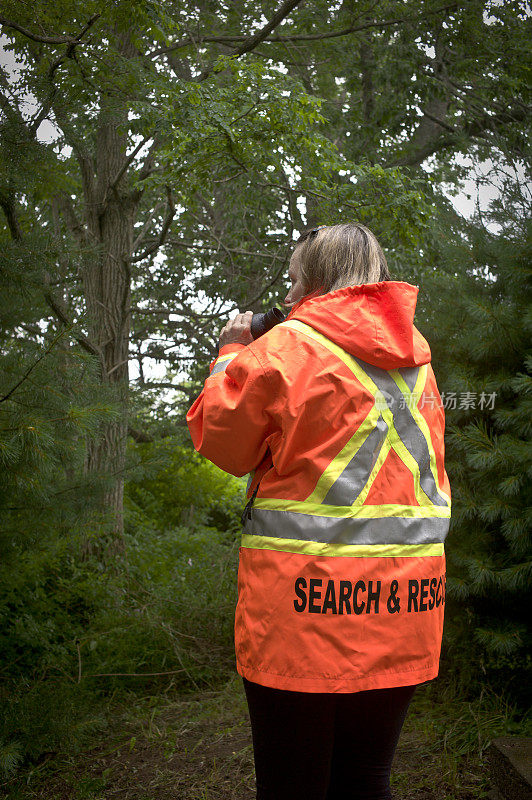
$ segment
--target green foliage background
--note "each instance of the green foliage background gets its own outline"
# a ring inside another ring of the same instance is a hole
[[[269,38],[245,53],[238,50],[278,7],[278,2],[118,2],[101,5],[94,0],[26,3],[5,0],[0,20],[13,70],[2,70],[0,124],[0,643],[0,767],[8,787],[59,753],[77,752],[108,727],[111,699],[215,689],[234,673],[233,629],[240,516],[246,481],[226,475],[192,451],[183,416],[204,382],[221,326],[234,308],[264,309],[284,298],[291,241],[307,225],[353,218],[368,224],[382,242],[394,278],[420,286],[416,322],[430,343],[440,393],[496,393],[494,407],[446,410],[446,461],[454,510],[448,542],[448,599],[441,677],[446,703],[477,710],[482,754],[492,733],[525,731],[530,661],[531,494],[532,458],[530,217],[527,56],[531,21],[524,2],[383,0],[377,10],[362,2],[298,4]],[[133,240],[121,263],[131,294],[122,311],[128,322],[129,358],[138,368],[129,385],[123,533],[117,557],[102,557],[101,543],[108,542],[110,518],[104,499],[117,481],[112,471],[87,468],[87,449],[124,414],[124,400],[102,376],[102,363],[88,337],[103,296],[91,305],[86,278],[112,241],[97,236],[110,203],[130,217]],[[456,213],[447,196],[460,191],[471,166],[491,164],[496,198],[465,220]],[[462,753],[475,747],[470,728],[439,714],[432,721],[438,736],[454,736]],[[110,127],[125,168],[122,176],[103,169]],[[163,379],[143,374],[148,362],[164,367]],[[45,121],[55,129],[53,142],[36,132]],[[99,224],[90,226],[97,205]]]
[[[126,526],[127,568],[113,571],[94,558],[79,559],[79,543],[71,522],[60,531],[48,520],[39,526],[39,538],[28,537],[9,548],[9,537],[2,537],[3,560],[0,575],[0,647],[5,659],[1,692],[3,710],[0,735],[4,748],[3,769],[9,776],[25,757],[37,763],[44,754],[84,746],[93,734],[106,728],[105,698],[114,693],[156,691],[158,686],[179,691],[220,686],[234,667],[232,632],[236,590],[237,532],[246,483],[228,475],[172,439],[155,444],[132,445],[130,457],[136,468],[128,483]]]

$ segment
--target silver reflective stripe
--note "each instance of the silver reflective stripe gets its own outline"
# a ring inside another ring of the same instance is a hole
[[[417,463],[419,468],[421,488],[433,504],[439,506],[448,506],[447,501],[439,494],[433,473],[430,468],[430,456],[426,439],[414,419],[403,394],[388,372],[353,356],[360,367],[373,381],[382,393],[393,416],[394,426],[400,438]],[[407,376],[411,382],[414,378],[414,374]]]
[[[399,368],[399,372],[411,392],[414,390],[419,373],[419,367],[413,367],[411,368]]]
[[[255,474],[255,470],[252,470],[249,474],[248,481],[247,479],[246,493],[246,495],[250,487],[253,480],[254,474]]]
[[[225,356],[218,360],[216,362],[211,372],[210,373],[209,377],[215,374],[226,370],[227,365],[235,358],[238,353],[234,353],[229,356]]]
[[[323,517],[296,512],[252,508],[252,518],[245,521],[242,533],[260,536],[268,536],[277,538],[337,544],[416,544],[441,543],[445,540],[450,522],[450,518],[420,517],[396,517],[386,516],[374,518],[340,517],[341,518]]]
[[[325,505],[351,506],[367,483],[388,434],[388,426],[380,413],[374,427],[370,432],[353,457],[331,486],[322,502]]]

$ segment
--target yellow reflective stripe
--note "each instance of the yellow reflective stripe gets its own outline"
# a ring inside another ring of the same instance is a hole
[[[298,320],[290,320],[279,324],[282,327],[289,327],[298,330],[322,344],[339,358],[356,376],[370,392],[374,397],[376,386],[364,372],[359,376],[360,369],[358,364],[341,348],[322,334],[306,324]],[[368,385],[367,381],[370,381],[371,385]]]
[[[420,483],[420,473],[418,463],[400,438],[393,424],[389,432],[392,439],[392,447],[412,475],[414,484],[414,490],[415,496],[421,506],[432,507],[433,503],[423,490]]]
[[[444,543],[413,545],[392,544],[380,545],[355,545],[335,544],[288,539],[247,534],[243,534],[241,538],[241,545],[243,548],[273,550],[305,555],[337,557],[379,558],[426,557],[443,556],[444,552]]]
[[[350,357],[348,353],[326,337],[311,327],[297,320],[290,320],[280,324],[300,331],[321,344],[336,355],[349,369],[374,398],[381,394],[380,390],[371,378],[364,372],[355,359]],[[380,413],[388,425],[387,441],[390,438],[392,447],[412,475],[414,484],[414,491],[416,499],[421,506],[432,507],[433,503],[423,490],[420,483],[420,476],[419,465],[402,441],[394,426],[393,415],[384,400]],[[367,495],[378,472],[372,472],[372,478],[365,486],[366,491],[361,501],[360,494],[356,501],[357,506]]]
[[[421,365],[416,383],[412,391],[412,395],[419,399],[420,396],[426,383],[427,376],[428,370],[428,364],[423,364],[425,365]],[[405,384],[407,390],[409,389],[401,374],[397,370],[397,375],[400,380]],[[394,370],[391,372],[396,373],[396,371]],[[416,408],[417,406],[417,400],[416,402]]]
[[[378,411],[374,405],[359,426],[356,432],[338,454],[328,465],[320,477],[312,494],[307,498],[307,502],[316,503],[321,503],[327,494],[330,488],[363,444],[365,440],[371,433],[379,416]]]
[[[438,482],[436,459],[435,453],[428,425],[418,406],[419,400],[427,379],[428,365],[424,365],[421,369],[412,394],[400,373],[395,370],[390,371],[390,375],[401,391],[407,398],[411,414],[426,440],[430,459],[430,469],[433,476],[436,489],[439,495],[451,506],[451,497],[439,487]]]
[[[217,359],[214,363],[209,375],[209,377],[218,374],[225,372],[228,363],[236,357],[240,351],[236,351],[222,356]]]
[[[364,503],[369,493],[373,483],[387,456],[392,446],[391,442],[389,441],[390,429],[388,431],[387,437],[382,446],[377,459],[369,476],[365,486],[362,489],[352,506],[353,507],[358,507]]]
[[[347,506],[334,506],[295,500],[257,497],[254,502],[254,507],[258,509],[298,512],[321,517],[348,518],[360,517],[365,518],[400,517],[415,517],[426,518],[435,517],[446,518],[451,516],[451,508],[444,506],[415,506],[400,504],[394,504]]]
[[[221,363],[227,360],[229,360],[235,357],[240,351],[236,352],[232,352],[228,354],[226,354],[217,358],[215,364],[213,365],[213,369],[216,364]]]

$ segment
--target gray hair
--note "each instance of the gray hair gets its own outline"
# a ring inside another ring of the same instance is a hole
[[[376,236],[365,226],[360,223],[349,222],[330,226],[322,226],[304,231],[296,242],[296,249],[300,247],[301,278],[308,292],[320,289],[325,293],[349,286],[391,280],[385,256]]]

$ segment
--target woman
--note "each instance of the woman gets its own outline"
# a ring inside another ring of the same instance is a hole
[[[291,288],[284,303],[291,307],[287,320],[253,342],[250,332],[250,310],[226,324],[220,338],[220,349],[202,392],[186,416],[195,449],[226,471],[238,476],[251,473],[240,552],[235,638],[238,673],[243,677],[250,712],[259,800],[390,799],[390,769],[399,734],[415,686],[437,676],[443,623],[445,568],[443,545],[450,521],[450,487],[444,467],[444,413],[430,361],[430,348],[413,323],[418,287],[390,279],[384,254],[373,234],[364,225],[348,223],[309,230],[299,238],[290,262]]]

